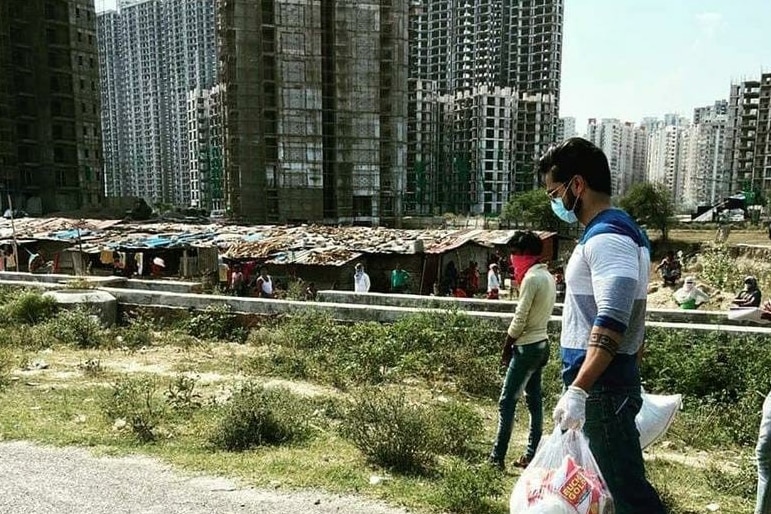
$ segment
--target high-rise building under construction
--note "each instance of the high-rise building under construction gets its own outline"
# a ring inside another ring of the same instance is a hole
[[[411,0],[409,25],[410,51],[410,86],[409,109],[412,128],[429,123],[431,134],[440,134],[427,152],[422,130],[410,130],[406,196],[408,206],[418,206],[417,197],[430,204],[430,210],[471,213],[498,213],[512,193],[534,188],[534,160],[555,140],[558,115],[562,44],[563,0]],[[427,119],[423,114],[432,110],[426,105],[426,91],[430,92],[442,114]]]
[[[32,215],[100,206],[102,197],[100,126],[99,70],[97,56],[94,5],[92,0],[37,0],[0,1],[0,197],[4,212],[11,198],[15,209],[24,209]]]
[[[401,216],[406,168],[407,77],[408,63],[407,26],[408,0],[220,0],[218,17],[226,202],[234,216],[259,222],[319,222],[373,224],[396,224]]]

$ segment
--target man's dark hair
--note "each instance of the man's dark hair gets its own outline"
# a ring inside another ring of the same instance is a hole
[[[532,231],[523,231],[515,233],[512,239],[509,246],[514,251],[527,255],[541,255],[543,248],[543,243],[540,237]]]
[[[558,145],[552,146],[538,161],[538,173],[542,177],[551,172],[554,181],[566,184],[576,175],[580,175],[592,190],[611,195],[611,174],[607,158],[602,150],[587,140],[579,137],[573,137]]]

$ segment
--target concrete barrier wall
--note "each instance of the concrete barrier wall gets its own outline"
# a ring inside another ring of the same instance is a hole
[[[167,281],[141,281],[144,289],[120,287],[102,287],[98,288],[115,296],[120,306],[202,310],[214,305],[227,305],[235,312],[248,315],[268,316],[282,314],[295,314],[310,310],[325,312],[337,320],[354,322],[362,321],[392,322],[418,312],[436,313],[454,309],[458,309],[475,318],[488,321],[501,330],[505,330],[510,322],[517,302],[381,294],[375,293],[362,294],[334,291],[324,291],[320,293],[321,302],[306,302],[200,294],[187,292],[173,292],[158,290]],[[677,329],[687,328],[697,330],[763,333],[771,335],[771,327],[749,325],[727,319],[725,312],[693,311],[654,309],[648,311],[647,326]],[[64,285],[56,282],[38,281],[23,281],[20,276],[7,281],[5,274],[0,273],[0,285],[46,289],[63,289]],[[561,310],[555,308],[555,312],[551,319],[551,327],[558,328],[561,323]],[[502,313],[491,309],[505,309]],[[37,276],[21,273],[25,277]],[[177,284],[195,285],[182,282]]]
[[[203,310],[210,306],[227,305],[236,313],[267,316],[282,314],[296,314],[311,310],[327,313],[334,318],[343,321],[359,322],[363,321],[392,322],[419,312],[432,313],[446,312],[446,309],[386,306],[366,304],[273,300],[212,295],[196,295],[151,291],[105,288],[103,289],[116,297],[120,305],[125,306],[150,307]],[[720,331],[771,334],[771,327],[743,326],[703,323],[683,323],[651,321],[646,326],[676,329],[689,329],[705,331]],[[511,320],[511,313],[476,311],[466,311],[465,314],[477,319],[488,321],[497,329],[505,331]],[[561,317],[552,315],[549,328],[558,329],[561,325]]]
[[[347,303],[401,307],[424,308],[434,308],[450,310],[497,312],[513,314],[517,305],[516,301],[424,296],[374,293],[357,293],[346,291],[325,291],[319,291],[318,299],[322,302]],[[730,325],[742,326],[742,322],[728,319],[725,311],[708,311],[673,309],[648,309],[646,317],[647,321],[664,322]],[[556,304],[553,312],[554,316],[561,316],[563,304]]]
[[[203,289],[203,284],[199,282],[160,280],[128,279],[124,277],[114,276],[76,276],[64,274],[37,274],[22,272],[0,272],[0,283],[22,282],[28,286],[32,284],[66,284],[75,281],[81,281],[95,287],[105,287],[138,289],[143,290],[157,290],[180,293],[200,293]]]

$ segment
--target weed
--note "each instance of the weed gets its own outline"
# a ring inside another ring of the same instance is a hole
[[[703,250],[699,258],[702,268],[701,276],[712,285],[722,290],[734,290],[739,283],[742,277],[737,276],[735,259],[730,254],[727,245],[723,244],[716,244]]]
[[[756,493],[757,472],[755,467],[749,460],[745,460],[737,469],[729,469],[725,466],[718,466],[714,464],[710,464],[703,470],[706,480],[710,487],[716,491],[744,497],[750,497]]]
[[[236,316],[232,311],[229,305],[211,305],[204,310],[193,314],[186,319],[183,324],[186,331],[191,335],[195,337],[205,339],[226,340],[236,342],[244,342],[248,336],[248,332],[238,324]]]
[[[438,453],[454,454],[460,456],[467,456],[471,454],[474,443],[483,430],[483,420],[481,416],[474,408],[460,402],[452,401],[433,408],[431,414],[431,425],[434,450]]]
[[[253,383],[248,383],[235,393],[225,408],[225,411],[210,437],[210,442],[217,448],[230,451],[241,451],[264,445],[279,445],[305,440],[313,433],[308,420],[311,413],[305,400],[284,389],[267,389]]]
[[[138,317],[126,316],[126,326],[120,331],[123,339],[123,346],[131,350],[137,350],[142,348],[151,346],[153,341],[153,332],[154,326],[152,321],[143,317]]]
[[[442,467],[442,478],[439,489],[440,493],[437,499],[438,506],[449,512],[463,514],[503,514],[507,511],[498,503],[493,501],[498,498],[503,487],[502,474],[487,464],[471,465],[464,461],[453,457]]]
[[[201,399],[201,395],[196,392],[197,380],[183,375],[178,375],[171,381],[165,394],[167,402],[174,410],[182,412],[189,413],[196,409],[200,408],[202,404]]]
[[[61,343],[77,347],[82,349],[95,348],[102,346],[106,338],[106,333],[97,317],[93,315],[85,308],[79,308],[70,310],[63,310],[54,318],[50,320],[46,324],[50,335]]]
[[[157,396],[158,386],[155,380],[145,377],[136,378],[126,376],[116,381],[112,386],[112,390],[103,403],[103,409],[106,416],[111,422],[122,418],[128,423],[136,437],[143,442],[148,442],[156,439],[155,430],[163,419],[165,413],[164,404]]]
[[[351,403],[341,428],[343,435],[351,441],[369,460],[375,464],[403,472],[425,472],[435,459],[431,451],[433,446],[429,426],[429,412],[424,406],[407,401],[403,393],[371,389],[361,391]]]
[[[14,358],[13,353],[6,349],[0,349],[0,391],[5,389],[11,384],[11,371],[14,366],[13,362]]]
[[[6,322],[26,324],[37,324],[52,318],[56,313],[57,309],[57,305],[54,299],[47,297],[36,291],[24,290],[10,297],[7,302],[1,308],[0,317]]]

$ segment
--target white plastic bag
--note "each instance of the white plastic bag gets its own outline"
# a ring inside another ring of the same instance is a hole
[[[732,308],[728,311],[727,318],[734,321],[745,321],[763,324],[771,323],[771,321],[763,318],[763,310],[755,307],[735,307],[737,308]]]
[[[664,435],[671,425],[677,412],[682,407],[682,395],[657,395],[642,393],[642,407],[635,420],[640,437],[640,446],[644,449],[658,440]]]
[[[611,514],[615,512],[612,499],[606,483],[590,450],[588,440],[582,432],[574,430],[563,432],[557,426],[554,431],[540,446],[532,461],[520,477],[513,490],[510,500],[510,514]]]

